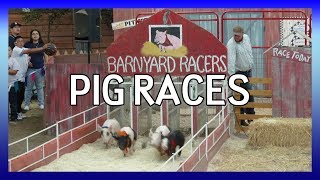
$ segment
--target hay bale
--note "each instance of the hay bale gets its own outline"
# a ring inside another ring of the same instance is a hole
[[[311,146],[311,118],[303,119],[305,118],[262,118],[256,120],[250,124],[248,134],[249,132],[249,138],[248,145],[253,146],[259,147],[266,146],[271,146],[269,145],[276,146],[284,147],[299,146],[304,147]]]
[[[153,43],[151,42],[146,42],[143,44],[143,48],[141,50],[141,54],[145,55],[146,56],[164,56],[181,57],[186,56],[188,53],[188,51],[186,47],[182,45],[180,48],[172,50],[166,50],[166,52],[164,52],[160,51],[159,47]]]

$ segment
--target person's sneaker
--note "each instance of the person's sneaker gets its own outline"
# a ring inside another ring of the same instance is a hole
[[[20,120],[26,118],[28,116],[26,116],[22,113],[18,113],[18,118],[16,119]]]
[[[248,126],[249,125],[245,120],[241,120],[241,126]]]
[[[29,106],[25,106],[24,109],[24,110],[29,111],[29,109],[30,111]]]
[[[18,115],[17,120],[22,120],[23,118],[22,117]]]
[[[40,109],[44,109],[44,105],[40,105],[39,107]]]

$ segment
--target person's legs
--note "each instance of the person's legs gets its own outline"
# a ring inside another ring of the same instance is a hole
[[[17,93],[15,92],[15,88],[13,87],[11,87],[9,93],[9,99],[11,114],[10,121],[14,121],[17,120]]]
[[[246,115],[247,114],[255,114],[255,112],[254,108],[245,108]],[[245,89],[248,90],[252,90],[252,86],[251,83],[245,83],[244,86]],[[245,75],[249,78],[253,77],[252,76],[252,70],[248,71],[247,71],[243,74]],[[249,101],[247,102],[254,102],[254,98],[251,94],[249,97]],[[251,121],[253,120],[248,120],[249,123],[253,122]]]
[[[254,108],[241,108],[240,111],[241,114],[245,114],[243,113],[250,114],[255,114]],[[252,70],[248,71],[240,71],[236,72],[236,74],[240,74],[244,75],[249,78],[252,77]],[[247,91],[252,90],[252,85],[249,83],[241,83],[240,86],[241,87],[247,90]],[[254,102],[254,97],[251,95],[249,95],[249,101],[247,102]],[[242,120],[241,123],[241,125],[247,126],[248,124],[244,121],[246,120]],[[242,100],[244,98],[242,94],[241,95],[240,100]],[[252,122],[252,120],[248,120],[248,122]]]
[[[247,109],[249,108],[240,108],[240,114],[245,114]],[[248,126],[249,125],[245,120],[241,120],[241,125],[244,126]],[[246,85],[244,83],[240,83],[240,87],[244,88],[245,89],[246,89]],[[242,94],[240,96],[240,100],[244,100],[242,99],[244,98]]]
[[[32,95],[33,95],[32,90],[34,85],[34,81],[32,77],[32,76],[35,77],[32,75],[29,75],[36,70],[34,69],[28,69],[27,74],[26,83],[25,94],[24,98],[25,96],[25,110],[29,110],[30,103]]]
[[[246,114],[256,114],[256,111],[255,113],[254,108],[246,108]],[[252,70],[249,71],[248,70],[246,75],[248,78],[252,77]],[[251,83],[246,83],[247,89],[248,90],[252,90],[252,86]],[[249,98],[249,102],[254,102],[254,97],[250,95]],[[253,121],[250,119],[247,121],[250,123]]]
[[[244,126],[248,126],[249,125],[245,120],[241,120],[240,122],[241,124],[239,125]],[[240,114],[245,114],[245,112],[246,108],[240,108]],[[240,71],[237,71],[236,74],[240,74],[244,75],[244,72]],[[242,83],[240,83],[240,87],[244,88],[245,90],[244,84]],[[244,98],[242,94],[240,96],[240,101],[244,99],[242,98]]]
[[[40,69],[38,69],[36,73],[35,84],[37,90],[37,94],[38,104],[41,109],[43,109],[44,103],[44,93],[43,88],[44,74],[43,76]]]
[[[25,83],[24,82],[20,82],[20,80],[18,83],[19,89],[17,93],[17,106],[18,120],[20,120],[26,117],[22,112],[22,108],[21,107],[24,100],[25,87]]]
[[[25,87],[25,86],[24,82],[20,82],[20,81],[18,82],[19,86],[18,97],[17,103],[18,101],[17,106],[17,112],[20,113],[22,112],[21,106],[24,99]]]

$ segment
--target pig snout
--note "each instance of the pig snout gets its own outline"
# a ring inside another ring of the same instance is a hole
[[[128,148],[124,148],[124,150],[123,150],[126,155],[128,152]]]
[[[126,148],[126,142],[124,141],[119,141],[119,147],[121,150],[125,150]]]

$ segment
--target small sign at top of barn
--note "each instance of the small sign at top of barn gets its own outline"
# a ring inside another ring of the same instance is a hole
[[[107,65],[107,73],[116,73],[125,76],[132,76],[136,74],[149,74],[155,76],[161,76],[169,73],[173,76],[184,76],[191,73],[195,73],[203,75],[208,74],[227,74],[227,49],[213,34],[175,13],[169,10],[162,10],[125,32],[114,42],[106,49],[107,55],[106,61]]]

